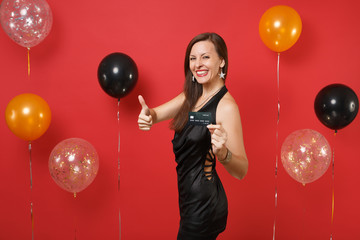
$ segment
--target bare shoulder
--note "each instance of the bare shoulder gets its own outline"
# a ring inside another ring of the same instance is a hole
[[[240,116],[238,106],[235,100],[231,95],[229,92],[227,92],[220,101],[217,108],[217,122],[221,123],[222,122],[227,119],[232,118],[238,119]]]

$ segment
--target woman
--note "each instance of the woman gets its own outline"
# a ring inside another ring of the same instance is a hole
[[[215,33],[203,33],[192,39],[187,47],[184,66],[185,78],[184,91],[168,102],[151,110],[146,104],[142,96],[139,96],[139,101],[142,107],[138,120],[140,130],[150,130],[153,124],[166,120],[172,119],[171,128],[176,132],[172,141],[177,167],[180,216],[180,226],[177,239],[192,240],[205,240],[216,239],[219,233],[225,230],[228,212],[226,195],[221,182],[215,168],[217,159],[231,175],[238,179],[242,179],[247,174],[248,164],[243,141],[241,120],[237,104],[226,88],[225,82],[228,66],[227,48],[223,39]],[[211,116],[210,125],[193,124],[193,120],[197,117],[195,111],[206,116]]]

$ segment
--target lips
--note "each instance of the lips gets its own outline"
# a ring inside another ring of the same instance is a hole
[[[197,71],[196,72],[197,76],[200,77],[206,76],[208,72],[207,70],[199,70]]]

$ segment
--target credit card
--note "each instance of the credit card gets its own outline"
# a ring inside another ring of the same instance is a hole
[[[189,119],[188,121],[190,125],[203,125],[205,126],[211,124],[211,112],[189,112]]]

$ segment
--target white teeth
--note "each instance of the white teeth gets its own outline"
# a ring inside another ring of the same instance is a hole
[[[198,76],[199,75],[202,75],[206,73],[208,71],[197,71]]]

